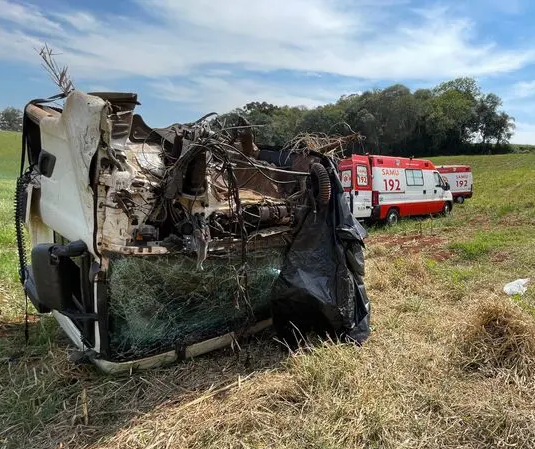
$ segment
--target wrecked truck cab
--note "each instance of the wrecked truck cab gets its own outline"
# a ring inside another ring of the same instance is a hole
[[[75,90],[66,96],[63,108],[50,107],[43,101],[33,101],[25,107],[21,169],[16,192],[16,224],[20,263],[20,275],[26,294],[39,312],[51,312],[79,350],[107,372],[149,367],[198,354],[230,344],[234,339],[269,326],[274,319],[276,329],[287,338],[292,326],[310,327],[317,331],[322,322],[325,330],[364,341],[369,332],[369,305],[363,284],[362,229],[347,210],[334,165],[329,157],[306,148],[296,149],[278,165],[263,161],[254,142],[252,127],[243,119],[227,128],[206,117],[192,124],[177,124],[161,129],[150,128],[134,110],[138,103],[136,93],[85,93]],[[23,227],[29,230],[31,252],[26,255]]]

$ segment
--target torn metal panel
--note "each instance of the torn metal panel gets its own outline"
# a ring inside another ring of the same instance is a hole
[[[93,157],[101,145],[102,119],[106,111],[106,104],[103,100],[74,91],[66,100],[63,113],[49,108],[41,116],[39,122],[41,153],[37,169],[41,169],[40,162],[45,151],[55,159],[53,170],[46,176],[40,176],[38,180],[40,193],[39,210],[39,217],[45,225],[71,240],[82,239],[89,247],[93,247],[94,227],[94,195],[90,185],[90,167]],[[28,108],[34,111],[40,108],[31,104]]]

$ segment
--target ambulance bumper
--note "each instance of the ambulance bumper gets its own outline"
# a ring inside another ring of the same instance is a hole
[[[472,198],[473,192],[469,191],[471,192],[457,192],[452,194],[452,195],[454,199],[460,197],[468,198]]]

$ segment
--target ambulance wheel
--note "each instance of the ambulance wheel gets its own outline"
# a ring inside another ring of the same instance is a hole
[[[456,198],[456,202],[459,204],[465,203],[464,202],[465,198],[463,197],[465,196],[459,196]]]
[[[446,216],[450,214],[452,209],[452,203],[448,202],[446,202],[443,207],[443,209],[442,214]]]
[[[386,219],[386,223],[388,226],[392,226],[396,225],[399,221],[400,215],[399,217],[399,213],[397,209],[390,209],[387,214]]]

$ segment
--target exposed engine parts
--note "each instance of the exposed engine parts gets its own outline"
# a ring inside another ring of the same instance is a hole
[[[108,118],[112,128],[110,146],[100,159],[99,218],[101,223],[100,248],[117,250],[131,246],[152,248],[159,246],[170,251],[196,251],[200,265],[219,238],[229,241],[247,240],[247,235],[271,227],[278,227],[280,232],[289,232],[295,223],[295,207],[308,204],[311,208],[328,205],[330,197],[330,180],[326,169],[312,157],[310,167],[312,171],[290,171],[264,161],[255,143],[251,125],[243,119],[227,128],[203,119],[192,124],[174,125],[164,129],[150,129],[132,110],[122,105],[118,113],[109,95],[107,99],[111,104]],[[130,114],[131,118],[130,139],[123,144],[125,119]],[[110,159],[119,163],[108,164]]]

